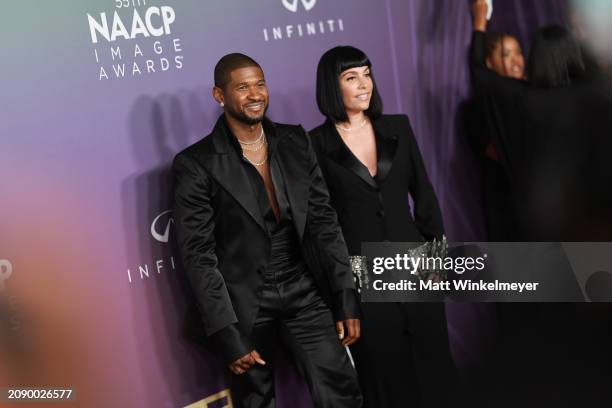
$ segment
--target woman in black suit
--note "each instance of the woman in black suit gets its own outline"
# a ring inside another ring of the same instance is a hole
[[[309,132],[331,196],[331,202],[336,210],[350,255],[360,255],[362,242],[419,242],[441,238],[444,232],[441,213],[436,196],[427,175],[419,149],[411,129],[408,117],[404,115],[382,115],[382,103],[372,76],[370,60],[363,52],[353,47],[343,46],[328,50],[320,60],[317,72],[317,101],[319,109],[327,118],[325,123]],[[447,406],[440,388],[448,388],[454,373],[454,365],[451,358],[443,304],[363,303],[362,338],[351,348],[364,395],[365,408],[405,407],[408,402],[416,406]],[[414,202],[414,218],[408,200],[409,194]]]

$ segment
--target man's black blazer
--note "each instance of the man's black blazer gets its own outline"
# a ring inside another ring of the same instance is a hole
[[[232,135],[224,117],[220,116],[211,134],[178,154],[174,161],[174,215],[179,252],[201,313],[206,335],[210,337],[227,362],[233,361],[253,350],[247,341],[259,307],[258,293],[263,282],[262,274],[268,264],[271,247],[263,218],[243,163],[236,150],[230,144]],[[277,150],[279,163],[284,179],[294,222],[302,247],[304,259],[314,277],[323,298],[331,308],[336,320],[358,317],[359,311],[346,246],[334,210],[329,203],[329,195],[307,134],[301,126],[275,124],[267,120],[263,123],[266,131],[273,131],[278,139]]]

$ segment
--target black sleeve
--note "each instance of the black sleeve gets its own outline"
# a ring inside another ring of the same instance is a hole
[[[184,154],[179,154],[173,162],[174,186],[174,205],[173,216],[175,224],[178,247],[183,265],[200,311],[206,335],[211,337],[214,345],[221,353],[225,361],[230,362],[247,354],[251,349],[236,327],[237,319],[224,279],[217,266],[217,258],[215,250],[214,228],[215,224],[215,212],[211,204],[215,186],[208,174],[193,160]]]
[[[225,363],[229,364],[244,356],[255,348],[250,346],[250,342],[243,335],[239,330],[235,324],[231,324],[216,332],[209,336],[209,338],[214,348],[222,353],[222,357]]]
[[[486,64],[485,43],[485,39],[486,33],[479,31],[473,31],[469,54],[469,66],[472,85],[476,94],[493,89],[501,85],[507,78],[503,78],[494,71],[488,68]]]
[[[497,74],[486,66],[485,43],[485,32],[473,31],[469,54],[469,63],[470,75],[473,89],[476,96],[478,96],[487,89],[487,84],[495,81]]]
[[[444,232],[443,221],[441,212],[437,198],[426,171],[420,150],[414,136],[408,117],[402,114],[403,123],[402,127],[405,131],[407,136],[408,158],[409,156],[411,170],[410,183],[410,193],[414,202],[414,213],[415,223],[422,236],[429,241],[435,239],[441,239]]]
[[[502,77],[486,66],[485,43],[485,32],[474,31],[470,48],[469,59],[470,72],[474,93],[478,101],[480,113],[483,121],[482,126],[487,135],[487,139],[491,141],[499,155],[502,164],[511,178],[515,174],[520,162],[524,143],[523,136],[524,115],[522,110],[524,106],[523,100],[528,91],[527,82],[511,78]]]
[[[469,54],[469,59],[470,71],[474,71],[482,68],[486,69],[485,40],[486,33],[479,31],[473,31]]]
[[[323,270],[327,275],[333,298],[332,312],[336,321],[352,318],[359,318],[361,314],[354,280],[349,261],[348,252],[335,210],[330,204],[330,196],[315,154],[310,138],[303,129],[301,129],[308,144],[309,169],[310,185],[307,221]]]

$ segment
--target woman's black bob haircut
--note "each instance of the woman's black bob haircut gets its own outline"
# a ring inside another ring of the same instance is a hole
[[[318,107],[322,114],[335,123],[347,121],[348,119],[343,101],[342,94],[339,83],[339,77],[342,72],[352,68],[367,66],[371,69],[371,62],[364,52],[352,46],[337,46],[324,53],[319,62],[317,70],[316,98]],[[374,120],[382,115],[383,108],[382,101],[378,92],[374,77],[372,74],[373,88],[369,106],[365,113],[370,119]]]
[[[584,76],[585,68],[581,51],[577,41],[567,28],[557,25],[553,25],[542,28],[538,31],[534,38],[528,62],[527,72],[529,81],[533,86],[541,88],[566,87],[572,83],[572,80],[578,79]]]

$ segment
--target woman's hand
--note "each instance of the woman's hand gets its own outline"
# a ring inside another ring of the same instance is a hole
[[[486,0],[474,0],[472,5],[473,27],[474,31],[479,31],[486,32],[487,26],[487,20],[488,6]]]

